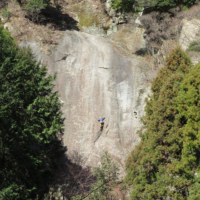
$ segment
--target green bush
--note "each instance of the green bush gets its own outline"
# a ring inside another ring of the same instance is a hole
[[[184,5],[189,7],[198,2],[198,0],[184,0],[180,1],[172,0],[162,0],[164,1],[158,0],[112,0],[112,7],[119,10],[130,11],[134,11],[136,12],[141,11],[141,8],[151,8],[154,10],[166,10],[177,6],[181,3]]]
[[[41,21],[41,14],[43,10],[47,8],[50,3],[50,0],[31,0],[27,2],[25,6],[26,8],[27,13],[27,17],[33,21],[38,23],[39,22]]]
[[[200,41],[194,41],[190,43],[188,49],[186,50],[187,52],[190,51],[195,51],[200,52]]]
[[[37,13],[41,11],[41,10],[46,8],[49,4],[50,6],[50,0],[26,0],[24,1],[23,2],[23,6],[25,6],[26,10],[26,11],[30,12],[34,12]],[[22,1],[20,0],[15,0],[21,5],[22,5]]]
[[[194,184],[193,184],[189,190],[189,195],[187,199],[188,200],[199,200],[200,198],[200,191],[199,193],[200,189],[200,179],[198,178],[196,178],[196,180]]]
[[[2,17],[10,18],[11,16],[11,12],[7,10],[7,8],[3,9],[2,8],[1,13]]]
[[[112,5],[111,3],[112,8],[119,10],[123,10],[127,12],[132,11],[138,12],[142,10],[142,6],[143,7],[141,3],[140,3],[136,0],[112,0]]]
[[[190,10],[189,9],[189,7],[187,6],[185,6],[181,9],[184,11]]]
[[[39,12],[43,9],[47,7],[47,6],[50,1],[48,0],[45,1],[41,0],[30,0],[26,5],[26,10],[28,11],[35,12]]]

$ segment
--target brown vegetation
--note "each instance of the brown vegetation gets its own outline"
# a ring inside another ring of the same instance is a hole
[[[169,54],[169,52],[177,46],[179,42],[180,33],[182,29],[183,24],[181,23],[183,18],[189,20],[193,18],[200,19],[200,3],[198,3],[190,8],[189,10],[185,11],[183,11],[181,6],[170,10],[167,12],[162,12],[156,11],[148,13],[144,13],[140,18],[140,21],[145,29],[145,38],[146,42],[147,50],[148,53],[153,56],[154,62],[154,66],[157,67],[162,68],[165,63],[165,59]]]
[[[95,178],[92,174],[91,168],[87,167],[82,167],[86,164],[87,159],[82,156],[79,152],[75,151],[69,155],[69,158],[65,157],[62,159],[61,164],[62,167],[60,169],[55,175],[55,181],[51,188],[49,194],[46,196],[58,196],[58,189],[60,186],[60,191],[63,197],[69,199],[74,196],[82,194],[82,195],[88,193],[92,183],[94,183],[96,179]]]
[[[144,15],[140,17],[140,20],[146,30],[146,39],[151,47],[154,47],[154,53],[155,53],[159,50],[162,45],[164,40],[169,40],[176,41],[179,37],[180,32],[182,28],[181,20],[184,18],[187,19],[195,18],[199,19],[200,17],[200,4],[196,4],[198,5],[195,5],[190,9],[186,11],[183,11],[180,6],[180,8],[174,8],[170,10],[167,12],[162,12],[156,11],[145,14]]]
[[[0,3],[0,9],[4,8],[7,4],[7,0],[1,0]]]
[[[9,20],[5,21],[4,20],[2,24],[9,23],[12,28],[11,33],[11,34],[15,39],[18,43],[19,42],[23,40],[34,40],[44,44],[48,43],[49,44],[56,45],[66,29],[70,30],[73,29],[78,30],[77,25],[77,21],[75,21],[72,15],[66,8],[67,2],[63,1],[60,5],[62,9],[61,10],[57,9],[56,8],[56,4],[51,4],[53,5],[47,9],[49,10],[44,11],[40,17],[39,15],[38,23],[34,23],[34,19],[27,18],[27,13],[24,7],[20,7],[18,3],[13,0],[6,1],[7,4],[8,2],[8,10],[11,12],[12,16]],[[4,3],[2,7],[6,6],[5,5]],[[2,1],[1,4],[2,6]]]

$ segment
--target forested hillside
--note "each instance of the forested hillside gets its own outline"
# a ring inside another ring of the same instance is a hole
[[[145,118],[143,118],[144,126],[143,130],[140,130],[140,135],[142,139],[140,143],[132,152],[130,157],[128,158],[126,166],[127,170],[126,182],[132,187],[131,195],[132,199],[162,199],[166,198],[175,199],[199,199],[199,172],[200,162],[199,158],[200,154],[199,131],[200,119],[199,115],[200,97],[199,93],[200,85],[200,64],[192,66],[189,57],[178,47],[172,51],[166,61],[165,67],[161,69],[157,77],[152,83],[152,94],[147,101]]]

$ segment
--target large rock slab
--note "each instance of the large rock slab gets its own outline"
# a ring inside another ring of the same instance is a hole
[[[189,46],[189,44],[193,41],[199,41],[200,39],[200,20],[196,19],[189,20],[183,19],[182,22],[182,28],[179,39],[179,42],[183,50],[186,50]],[[190,52],[188,53],[194,65],[200,61],[200,53],[198,52]]]
[[[64,144],[68,147],[68,153],[72,153],[77,150],[83,157],[87,159],[86,165],[93,166],[98,165],[100,155],[106,150],[122,165],[132,149],[140,140],[136,132],[141,126],[140,118],[144,115],[145,99],[150,92],[150,82],[155,77],[157,70],[153,69],[151,64],[146,62],[140,58],[133,55],[127,50],[122,47],[116,46],[110,39],[74,31],[67,31],[56,49],[49,47],[48,54],[42,51],[42,45],[33,41],[23,41],[20,46],[30,47],[38,60],[40,60],[47,65],[49,75],[57,72],[57,77],[55,83],[55,90],[58,90],[60,95],[60,101],[64,103],[62,110],[65,118],[65,133],[63,137]],[[98,117],[106,117],[104,129],[100,134],[99,132]]]
[[[196,19],[193,19],[189,21],[185,19],[182,20],[183,25],[179,39],[179,42],[181,46],[184,51],[188,48],[190,43],[198,38],[199,38],[200,24],[200,20]]]

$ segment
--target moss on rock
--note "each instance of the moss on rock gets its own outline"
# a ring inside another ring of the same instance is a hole
[[[97,14],[93,12],[92,5],[87,2],[88,1],[83,1],[83,2],[76,4],[75,3],[72,7],[73,11],[74,12],[78,15],[79,21],[79,26],[80,30],[84,25],[86,27],[95,26],[93,25],[97,26],[101,24],[102,24],[101,18],[102,18],[101,14]]]

